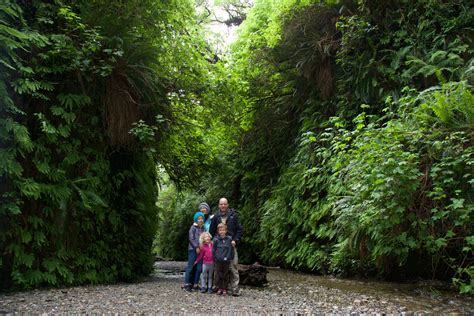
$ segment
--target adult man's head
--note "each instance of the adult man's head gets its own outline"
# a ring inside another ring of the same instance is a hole
[[[229,207],[228,200],[224,197],[219,200],[219,207],[218,205],[221,215],[226,215]]]

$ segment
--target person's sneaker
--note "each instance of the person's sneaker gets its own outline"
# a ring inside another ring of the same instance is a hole
[[[185,284],[184,286],[184,290],[188,291],[189,292],[193,291],[192,290],[192,288],[190,284]]]
[[[191,289],[194,291],[199,291],[200,289],[198,285],[196,285]]]
[[[223,292],[223,290],[222,289],[218,289],[217,294],[217,295],[221,295]]]
[[[207,291],[207,289],[203,287],[202,287],[200,291],[202,293],[206,293]]]
[[[213,294],[214,292],[211,287],[209,290],[208,288],[208,294]]]
[[[237,290],[232,291],[232,296],[236,296],[236,297],[240,296],[240,290],[237,289]]]
[[[222,290],[222,295],[225,296],[227,295],[227,290],[223,289],[225,290]]]

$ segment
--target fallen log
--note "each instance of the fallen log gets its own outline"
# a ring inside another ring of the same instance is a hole
[[[268,283],[267,276],[266,278],[268,272],[266,267],[258,264],[246,265],[238,264],[237,266],[239,274],[239,285],[247,285],[261,287]]]

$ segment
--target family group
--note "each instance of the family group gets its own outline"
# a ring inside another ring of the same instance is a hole
[[[198,206],[198,211],[194,214],[193,223],[189,230],[188,263],[186,268],[184,289],[188,291],[199,291],[202,293],[215,293],[226,296],[228,293],[236,296],[240,296],[239,283],[239,276],[237,268],[238,259],[237,246],[241,239],[243,230],[238,218],[237,214],[234,209],[230,208],[227,198],[221,198],[218,205],[219,211],[217,215],[211,215],[211,210],[208,204],[204,202]]]

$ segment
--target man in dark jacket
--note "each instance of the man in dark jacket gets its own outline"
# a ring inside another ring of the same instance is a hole
[[[232,239],[232,245],[234,248],[234,258],[230,266],[231,276],[230,288],[234,296],[240,296],[239,286],[239,276],[237,268],[238,259],[237,250],[237,245],[240,241],[242,236],[243,230],[239,220],[237,214],[234,209],[229,208],[228,200],[224,197],[219,200],[219,208],[220,212],[213,219],[209,231],[212,236],[216,236],[218,224],[222,223],[226,224],[227,228],[227,233]]]

